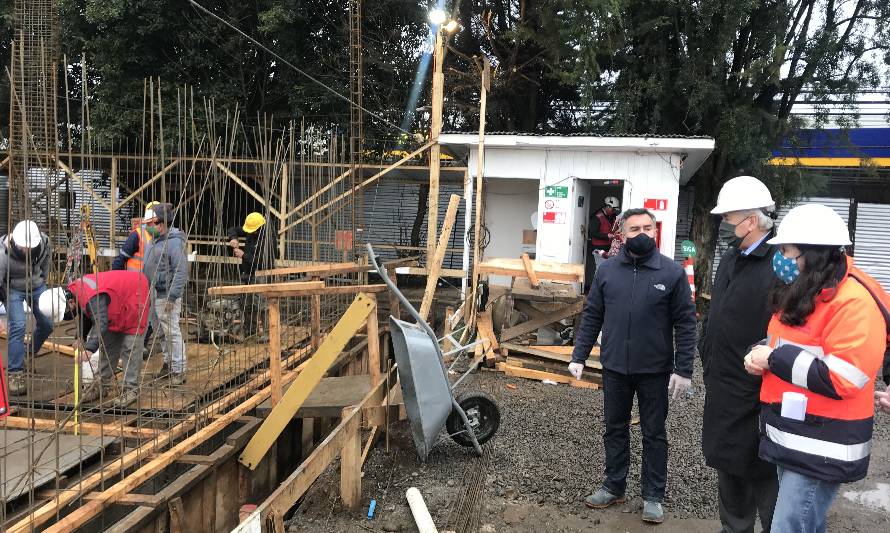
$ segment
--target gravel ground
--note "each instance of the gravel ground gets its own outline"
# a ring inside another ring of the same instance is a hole
[[[416,531],[403,492],[413,485],[420,489],[440,531],[638,531],[650,529],[639,521],[641,433],[638,425],[631,428],[631,466],[628,482],[628,503],[604,511],[588,511],[580,501],[600,484],[603,469],[602,418],[602,392],[509,377],[489,371],[474,374],[461,385],[460,391],[481,390],[497,398],[503,415],[499,433],[487,446],[490,457],[480,458],[446,438],[434,448],[425,464],[417,459],[406,422],[394,424],[388,453],[381,440],[365,465],[362,514],[344,512],[338,500],[339,480],[337,467],[328,468],[291,519],[289,531]],[[658,530],[685,533],[718,531],[716,475],[704,463],[700,443],[704,391],[698,367],[694,396],[672,402],[668,419],[669,459],[668,486],[664,503],[668,519]],[[886,530],[890,508],[890,489],[882,501],[880,482],[890,483],[890,417],[877,423],[871,475],[860,483],[844,486],[830,517],[830,531],[859,531]],[[474,494],[475,506],[458,504],[475,475],[481,479],[485,474],[482,497]],[[375,520],[361,519],[373,497],[378,502]],[[467,521],[468,511],[476,513]]]

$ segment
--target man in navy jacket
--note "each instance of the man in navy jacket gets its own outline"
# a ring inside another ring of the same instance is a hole
[[[603,368],[604,412],[606,428],[604,439],[606,455],[605,480],[599,490],[584,500],[592,508],[604,508],[624,501],[629,461],[629,428],[634,395],[638,400],[643,441],[643,452],[641,488],[644,504],[642,520],[658,524],[663,521],[662,499],[665,491],[668,455],[665,422],[668,409],[669,391],[676,397],[690,388],[693,368],[696,321],[690,287],[684,269],[672,259],[659,253],[655,240],[657,229],[654,215],[646,209],[630,209],[622,215],[622,229],[626,242],[621,252],[600,265],[592,282],[575,340],[570,372],[580,379],[586,359],[602,331],[601,361]]]

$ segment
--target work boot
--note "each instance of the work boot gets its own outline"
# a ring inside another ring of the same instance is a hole
[[[170,368],[166,362],[165,362],[159,370],[153,374],[154,379],[162,379],[170,375]]]
[[[8,390],[10,395],[17,396],[25,395],[27,392],[27,386],[24,372],[18,371],[20,372],[10,372],[8,376]]]
[[[114,385],[111,383],[104,383],[99,380],[96,380],[86,383],[81,386],[81,392],[79,400],[81,403],[90,402],[103,398],[108,398],[113,391]]]
[[[659,524],[664,521],[664,512],[661,503],[650,501],[644,501],[642,516],[642,520],[648,523]]]
[[[170,373],[170,384],[177,386],[182,385],[186,383],[186,376],[184,372],[182,373]]]
[[[597,509],[603,509],[617,503],[625,503],[625,495],[616,496],[603,488],[601,488],[593,494],[586,497],[584,503],[589,507]]]
[[[113,402],[114,407],[122,409],[127,407],[136,402],[139,397],[139,393],[136,388],[127,386],[123,390],[121,394]]]

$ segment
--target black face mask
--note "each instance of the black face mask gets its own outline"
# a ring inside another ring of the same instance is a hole
[[[718,238],[725,246],[738,248],[741,244],[743,240],[743,237],[738,237],[735,232],[737,226],[726,221],[721,221],[718,232]]]
[[[625,245],[629,252],[637,256],[643,256],[648,254],[654,250],[656,245],[656,241],[644,233],[640,233],[639,235],[626,240]]]

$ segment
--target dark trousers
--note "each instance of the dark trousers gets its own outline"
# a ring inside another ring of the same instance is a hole
[[[749,479],[718,470],[718,500],[719,512],[723,533],[753,533],[755,529],[755,519],[759,513],[762,532],[769,533],[779,490],[779,484],[776,476],[769,476],[757,479]]]
[[[606,459],[604,489],[615,495],[624,495],[626,488],[626,482],[629,466],[629,429],[634,395],[637,395],[643,441],[641,477],[641,493],[645,501],[662,502],[666,484],[668,449],[665,424],[668,408],[668,394],[669,374],[638,374],[626,375],[604,369],[603,376],[605,430],[604,441]]]

